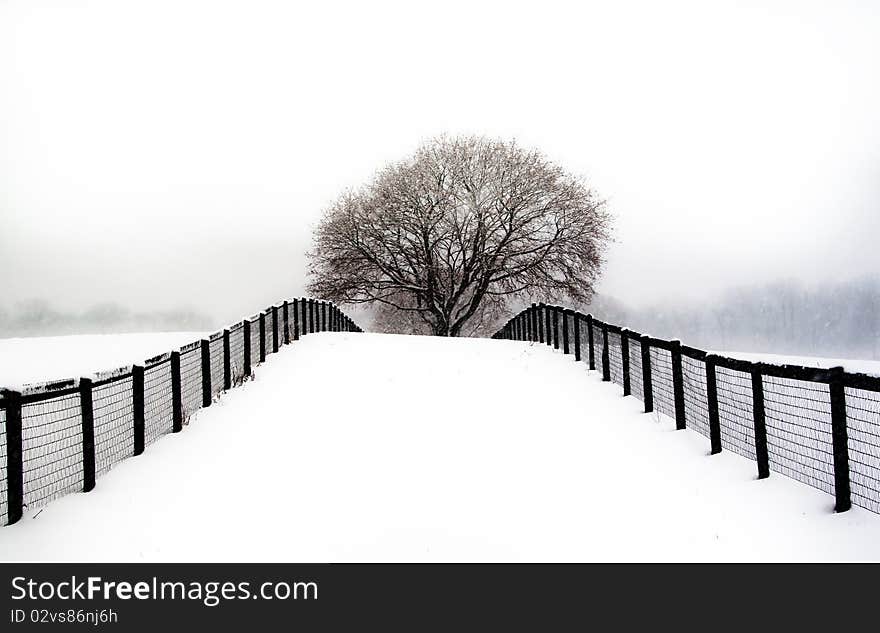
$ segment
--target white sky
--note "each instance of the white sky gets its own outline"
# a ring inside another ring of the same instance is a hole
[[[343,187],[360,185],[385,162],[408,154],[420,140],[444,132],[514,137],[589,178],[617,216],[617,235],[600,290],[634,304],[677,298],[709,300],[725,287],[779,278],[836,279],[880,272],[880,2],[656,2],[556,3],[552,2],[310,3],[299,7],[290,2],[53,2],[0,2],[0,306],[38,295],[71,310],[110,299],[140,310],[189,304],[228,320],[280,298],[303,292],[306,246],[321,211]]]

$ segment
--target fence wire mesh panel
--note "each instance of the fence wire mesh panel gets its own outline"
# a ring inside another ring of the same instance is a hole
[[[716,372],[717,393],[722,446],[755,461],[754,426],[754,413],[751,375],[744,372],[718,366]]]
[[[149,446],[163,435],[172,431],[173,425],[173,411],[171,365],[170,361],[166,360],[158,364],[147,368],[144,372],[144,432],[145,446]]]
[[[622,359],[621,334],[610,332],[608,333],[610,377],[612,382],[619,385],[623,386],[623,370]]]
[[[243,357],[244,351],[244,325],[240,323],[230,329],[230,356],[231,380],[233,387],[241,384],[244,379],[244,361]]]
[[[181,387],[183,410],[183,423],[188,423],[190,417],[202,407],[202,379],[200,346],[197,346],[181,353],[180,361],[181,369]]]
[[[847,410],[847,423],[852,502],[874,512],[880,512],[880,392],[847,387],[845,391]]]
[[[675,420],[675,409],[672,362],[671,353],[667,350],[652,345],[650,349],[651,365],[651,378],[654,409]]]
[[[630,337],[629,342],[630,370],[630,374],[631,394],[644,402],[643,374],[641,341]]]
[[[0,407],[0,525],[6,525],[8,516],[8,502],[7,495],[8,485],[7,462],[6,420],[6,410]]]
[[[209,344],[211,375],[211,391],[214,398],[218,397],[223,390],[224,382],[224,348],[223,335],[221,331],[218,339],[213,337]]]
[[[22,405],[22,449],[24,500],[25,507],[33,509],[65,494],[83,489],[82,433],[81,405],[79,393],[74,393],[39,402]]]
[[[255,367],[259,362],[260,358],[260,342],[259,319],[258,317],[251,320],[250,333],[250,339],[251,337],[250,345],[251,367]]]
[[[778,472],[834,495],[834,481],[830,394],[828,385],[779,377],[763,376],[764,407],[768,444],[768,452],[771,471]]]
[[[594,325],[593,327],[594,355],[595,367],[597,371],[602,372],[602,363],[604,344],[602,329]]]
[[[589,341],[588,324],[587,320],[576,315],[576,319],[578,323],[580,338],[579,345],[580,343],[580,358],[583,363],[588,366],[589,358],[588,359],[589,351]],[[537,341],[537,336],[534,337]]]
[[[100,475],[105,473],[117,463],[132,455],[134,451],[132,377],[128,377],[97,387],[93,389],[93,404],[95,439],[95,453],[96,473]]]
[[[704,361],[682,354],[682,376],[686,421],[687,427],[692,429],[707,437],[710,435],[709,428],[708,402],[706,378],[706,367]]]

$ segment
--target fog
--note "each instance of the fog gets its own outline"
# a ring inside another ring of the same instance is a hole
[[[80,314],[96,304],[113,303],[135,314],[187,309],[225,323],[305,289],[305,251],[321,211],[343,188],[361,184],[385,163],[410,153],[421,140],[442,133],[477,133],[517,139],[589,178],[616,217],[615,236],[599,291],[635,308],[658,305],[712,306],[735,288],[765,285],[782,278],[809,288],[880,273],[880,5],[873,2],[745,2],[583,3],[525,2],[363,3],[171,2],[0,1],[0,242],[0,305],[9,315],[30,298],[46,299],[56,311]]]

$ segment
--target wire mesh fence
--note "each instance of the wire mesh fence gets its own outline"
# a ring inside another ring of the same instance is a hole
[[[272,353],[275,340],[279,347],[294,339],[286,336],[282,309],[268,309],[269,319],[247,319],[249,334],[246,339],[244,321],[228,328],[228,349],[225,331],[217,332],[204,341],[196,341],[180,349],[148,360],[141,366],[124,368],[87,378],[28,386],[20,390],[0,389],[0,526],[18,521],[25,509],[33,510],[67,493],[92,490],[96,479],[127,457],[138,454],[165,434],[180,431],[196,412],[208,405],[224,391],[228,374],[230,386],[241,385],[261,359],[261,351]],[[351,320],[328,303],[323,321],[315,323],[316,331],[330,327],[332,315],[342,331],[363,331]]]
[[[551,342],[562,336],[561,350],[577,354],[577,358],[603,374],[603,379],[624,386],[624,391],[644,402],[644,412],[656,411],[676,421],[676,429],[690,428],[709,439],[712,454],[726,449],[756,462],[759,479],[776,472],[835,496],[835,510],[846,511],[852,503],[880,514],[880,377],[848,373],[840,368],[823,369],[749,362],[716,355],[671,341],[653,338],[557,306],[533,305],[501,328],[493,338],[525,340],[521,323],[531,323],[535,334]],[[559,314],[572,315],[565,328],[560,328]],[[567,340],[577,322],[580,341]]]

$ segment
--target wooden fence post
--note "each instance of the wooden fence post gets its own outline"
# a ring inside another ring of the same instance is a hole
[[[183,427],[182,387],[181,380],[180,351],[173,351],[171,354],[171,371],[172,393],[172,432],[177,433],[181,431]]]
[[[210,346],[209,341],[203,339],[201,342],[201,364],[202,386],[202,407],[210,407],[212,400],[212,384],[211,369]]]
[[[227,391],[232,388],[232,377],[231,356],[230,333],[229,329],[223,329],[223,351],[224,373],[224,380],[223,389]]]
[[[293,319],[294,323],[293,336],[294,341],[299,340],[300,336],[300,319],[299,302],[296,298],[293,301],[293,313],[294,317]]]
[[[642,360],[643,400],[645,413],[649,413],[653,411],[652,368],[651,365],[650,342],[650,338],[646,336],[642,336],[640,343]]]
[[[272,322],[272,353],[277,353],[279,349],[279,329],[278,306],[274,304],[271,308]]]
[[[21,393],[16,391],[6,390],[2,392],[6,412],[6,462],[7,484],[7,525],[15,524],[23,517],[23,458]]]
[[[289,303],[286,299],[283,303],[283,330],[284,334],[283,339],[283,343],[287,346],[290,342],[290,334],[289,311]]]
[[[686,415],[684,395],[681,343],[677,340],[672,340],[670,349],[672,365],[673,391],[675,411],[676,430],[684,430],[686,427]]]
[[[591,314],[587,314],[588,343],[588,360],[589,362],[588,366],[589,370],[595,370],[594,332],[593,329],[593,318]]]
[[[758,479],[769,478],[769,458],[767,440],[762,373],[761,363],[754,363],[751,368],[751,374],[753,401],[754,439],[757,465],[758,469]]]
[[[132,405],[133,427],[133,455],[136,456],[142,454],[145,448],[145,421],[144,398],[144,366],[133,365],[131,370],[132,374]]]
[[[832,379],[829,386],[831,410],[833,459],[835,488],[835,512],[843,512],[851,509],[851,495],[849,461],[846,398],[844,382],[844,368],[835,366],[832,370]]]
[[[94,489],[95,485],[96,471],[95,437],[94,427],[92,381],[87,378],[81,378],[79,384],[81,411],[82,445],[82,456],[83,492],[88,492]]]
[[[722,451],[722,447],[717,390],[716,357],[712,355],[707,355],[705,362],[707,393],[707,407],[710,437],[711,454],[717,454]]]
[[[252,372],[251,361],[251,324],[248,318],[243,321],[243,352],[244,374],[245,377],[250,377]]]
[[[562,313],[563,327],[562,326],[563,349],[564,354],[570,354],[569,337],[569,310],[562,309]]]
[[[622,370],[623,374],[623,396],[625,397],[631,394],[630,360],[629,349],[629,331],[623,328],[620,333],[621,345]]]
[[[261,312],[259,316],[259,363],[265,362],[266,356],[266,333],[265,312]]]
[[[580,312],[573,312],[574,330],[574,335],[575,357],[576,362],[580,362],[582,357],[581,350],[580,316]]]

